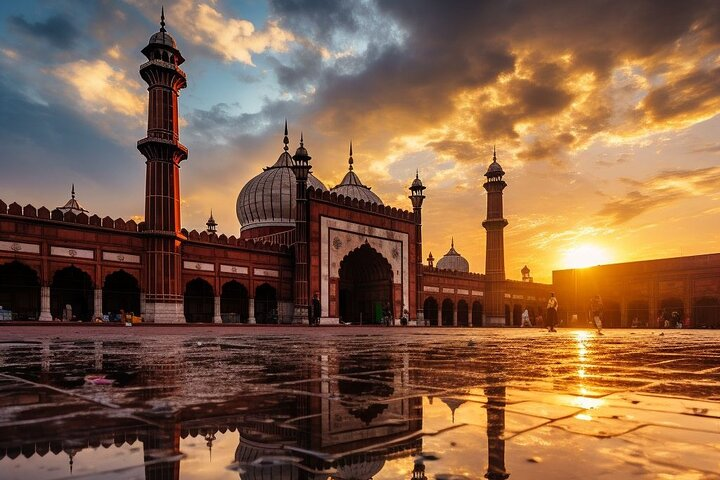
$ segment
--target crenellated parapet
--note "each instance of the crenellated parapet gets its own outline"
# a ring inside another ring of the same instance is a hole
[[[452,278],[460,278],[476,280],[485,280],[485,275],[480,273],[469,272],[465,272],[449,270],[441,269],[434,267],[423,265],[423,272],[429,274],[433,274],[445,277]]]
[[[214,233],[210,234],[205,231],[198,232],[197,230],[192,230],[182,229],[181,233],[186,237],[189,242],[213,244],[257,251],[282,253],[285,254],[289,253],[289,246],[280,244],[260,241],[253,239],[238,238],[234,236],[227,236],[223,234],[218,235]]]
[[[376,203],[368,202],[333,192],[308,187],[308,197],[313,200],[318,200],[345,207],[348,207],[370,213],[382,215],[404,221],[411,222],[415,222],[415,214],[410,211]]]
[[[64,212],[57,208],[50,210],[44,206],[37,208],[30,204],[23,206],[15,202],[8,205],[0,199],[0,215],[4,215],[56,222],[61,222],[71,224],[84,225],[116,230],[126,232],[142,232],[145,226],[144,222],[136,222],[132,219],[127,221],[121,218],[113,219],[108,216],[102,218],[97,215],[93,215],[89,216],[84,213]]]

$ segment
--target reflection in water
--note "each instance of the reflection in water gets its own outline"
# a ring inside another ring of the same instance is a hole
[[[231,345],[214,345],[197,341],[161,348],[143,348],[138,343],[93,341],[58,345],[48,342],[12,346],[0,349],[0,384],[5,392],[0,407],[15,406],[18,410],[0,422],[0,477],[41,479],[115,471],[123,478],[166,480],[185,478],[218,478],[229,473],[240,479],[370,480],[401,472],[405,479],[428,480],[434,464],[423,455],[423,422],[422,395],[413,394],[412,386],[426,380],[410,367],[410,355],[403,352],[357,352],[329,346],[294,363],[258,355],[238,361],[238,350]],[[487,403],[488,464],[486,478],[505,479],[505,387],[497,365],[487,364],[488,373],[482,375]],[[218,434],[237,433],[234,457],[212,462],[212,448]],[[469,391],[466,386],[439,398],[448,405],[451,422],[455,422],[455,411],[465,403],[455,393]],[[114,382],[105,388],[85,383],[83,377],[101,373]],[[456,383],[452,376],[438,376],[435,383],[451,389]],[[49,455],[67,460],[63,471]],[[475,449],[478,442],[468,446],[470,455],[478,455]],[[194,468],[203,449],[202,469]],[[196,443],[182,443],[185,438],[198,438]],[[409,466],[397,468],[400,459]],[[192,455],[194,464],[185,460]]]

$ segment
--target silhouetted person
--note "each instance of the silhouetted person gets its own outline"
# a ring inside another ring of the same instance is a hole
[[[555,326],[557,322],[557,318],[558,302],[553,291],[552,291],[548,300],[546,312],[547,318],[548,331],[552,332],[556,332]]]
[[[312,303],[312,325],[319,325],[320,321],[321,313],[321,306],[319,298],[317,292],[313,294]]]

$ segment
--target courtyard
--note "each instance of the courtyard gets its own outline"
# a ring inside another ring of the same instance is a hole
[[[365,479],[559,478],[566,479],[677,478],[708,479],[720,476],[720,332],[691,330],[608,330],[603,337],[588,330],[564,329],[554,335],[540,329],[455,329],[356,327],[97,326],[79,325],[3,326],[0,335],[0,479],[112,478],[181,479],[219,478]]]

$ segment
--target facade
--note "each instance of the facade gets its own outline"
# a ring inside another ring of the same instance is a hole
[[[180,66],[185,61],[172,36],[166,30],[163,16],[161,26],[142,51],[148,60],[140,66],[140,75],[148,85],[148,134],[136,144],[146,161],[145,217],[143,222],[97,216],[79,205],[73,189],[71,200],[56,209],[0,202],[0,303],[13,318],[31,320],[115,318],[130,312],[150,323],[201,322],[230,323],[308,323],[314,294],[320,299],[320,323],[379,324],[389,317],[396,322],[406,310],[411,325],[497,326],[519,324],[522,308],[538,311],[552,287],[535,283],[523,272],[524,282],[505,279],[503,233],[507,221],[503,217],[504,173],[495,154],[486,174],[487,216],[482,224],[487,231],[486,274],[471,273],[468,262],[452,248],[436,265],[423,265],[421,217],[426,188],[417,174],[409,188],[412,211],[390,207],[361,180],[355,169],[351,144],[346,175],[339,184],[329,189],[312,175],[311,158],[302,138],[293,156],[290,152],[287,122],[280,157],[241,189],[236,204],[241,236],[219,234],[212,213],[203,232],[183,230],[180,213],[180,163],[189,157],[188,149],[179,142],[178,97],[188,80]]]
[[[559,302],[559,317],[573,324],[573,315],[577,316],[575,324],[582,325],[586,324],[590,299],[599,294],[603,300],[604,313],[603,324],[612,327],[641,327],[664,328],[666,319],[673,326],[673,313],[687,326],[699,328],[720,328],[720,254],[701,255],[605,265],[588,268],[553,271],[553,280]]]

